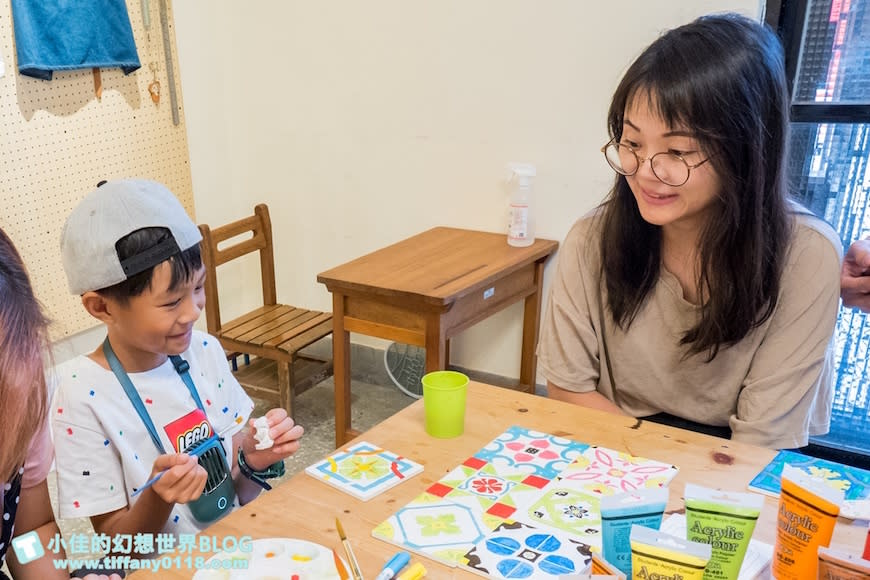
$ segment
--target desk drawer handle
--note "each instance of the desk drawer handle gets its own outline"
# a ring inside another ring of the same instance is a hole
[[[483,299],[486,300],[490,298],[494,295],[495,291],[495,287],[492,287],[484,291],[483,295]]]

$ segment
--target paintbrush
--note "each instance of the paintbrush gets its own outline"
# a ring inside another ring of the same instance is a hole
[[[160,472],[156,475],[145,482],[142,487],[138,488],[131,496],[131,498],[136,496],[152,485],[160,479],[169,469],[165,469]],[[191,456],[196,457],[200,455],[204,450],[205,452],[207,446],[203,445],[193,449],[186,453]]]
[[[349,575],[343,563],[335,550],[333,548],[332,552],[333,552],[335,566],[341,580],[349,580]]]
[[[136,496],[152,485],[164,475],[168,469],[165,469],[147,481],[131,495],[131,498]],[[188,455],[197,457],[205,451],[209,447],[206,445],[198,445],[188,451],[185,451]],[[235,424],[231,424],[217,434],[218,439],[223,439],[224,435],[231,429],[235,427]]]
[[[338,517],[336,517],[336,527],[346,553],[353,578],[353,580],[363,580],[363,577],[349,541],[348,540]]]

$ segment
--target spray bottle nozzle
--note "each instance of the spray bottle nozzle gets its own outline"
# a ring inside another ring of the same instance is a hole
[[[515,179],[521,186],[528,186],[532,178],[536,176],[536,168],[534,165],[526,163],[510,163],[507,167],[511,174],[508,181],[512,183]]]

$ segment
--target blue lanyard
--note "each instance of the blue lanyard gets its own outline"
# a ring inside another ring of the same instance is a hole
[[[151,439],[162,454],[167,454],[151,418],[142,400],[113,350],[107,337],[104,341],[102,346],[104,354],[111,369],[120,383],[149,432]],[[170,355],[170,359],[176,371],[180,376],[203,415],[208,418],[194,384],[188,372],[189,368],[189,363],[178,355]]]

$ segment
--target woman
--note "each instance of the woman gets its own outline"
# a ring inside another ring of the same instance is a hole
[[[46,414],[48,402],[42,354],[47,350],[46,320],[34,295],[24,266],[16,249],[6,234],[0,229],[0,411],[2,435],[0,449],[0,502],[3,506],[3,515],[0,521],[0,565],[5,558],[14,580],[41,580],[53,578],[70,578],[66,569],[56,570],[52,559],[63,559],[66,555],[46,550],[45,556],[29,562],[20,562],[11,546],[13,540],[35,530],[44,548],[59,531],[52,511],[46,480],[53,456]],[[108,577],[92,574],[85,577],[89,580],[104,579]]]
[[[601,409],[678,424],[776,449],[805,446],[808,436],[828,432],[831,398],[832,344],[839,289],[840,242],[830,227],[787,199],[785,171],[788,106],[782,49],[775,35],[761,24],[739,15],[706,16],[666,33],[647,48],[629,68],[613,96],[608,118],[611,140],[601,149],[618,176],[608,198],[594,213],[576,222],[561,249],[558,268],[544,320],[539,359],[551,397]]]

